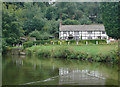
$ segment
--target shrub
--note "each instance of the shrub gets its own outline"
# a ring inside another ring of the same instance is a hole
[[[7,44],[5,39],[2,39],[2,45],[1,43],[2,47],[2,51],[4,54],[7,50]]]
[[[76,44],[76,40],[70,40],[70,42],[69,40],[70,44]]]
[[[40,57],[50,57],[51,55],[49,50],[45,49],[40,49],[35,53]]]
[[[66,58],[72,54],[74,52],[73,49],[71,49],[67,47],[58,47],[52,50],[52,57],[59,58]]]
[[[26,55],[32,55],[32,50],[30,49],[26,49]]]
[[[38,45],[43,44],[43,45],[47,43],[50,44],[50,40],[42,40],[38,41],[33,41],[33,45],[34,44]]]
[[[50,35],[49,33],[45,32],[41,32],[40,35],[40,40],[48,40]]]
[[[40,32],[37,30],[34,31],[29,34],[30,37],[35,37],[38,41],[40,38]]]
[[[106,43],[106,40],[96,39],[93,40],[84,40],[78,41],[84,44],[86,44],[86,41],[89,43],[87,44],[96,44],[96,41],[98,41],[98,44]]]
[[[32,41],[28,41],[28,42],[23,43],[23,47],[25,48],[34,46],[33,45],[33,42]]]
[[[26,49],[26,53],[27,55],[36,54],[38,56],[47,57],[62,58],[70,58],[74,59],[87,60],[91,62],[93,61],[100,62],[107,62],[114,63],[118,63],[118,50],[111,51],[111,53],[107,54],[101,54],[103,53],[97,54],[99,53],[95,54],[91,54],[86,52],[78,51],[73,49],[73,46],[63,46],[65,45],[61,46],[50,46],[52,47],[41,45],[43,46],[37,46],[39,47],[34,46],[30,48],[28,48]]]

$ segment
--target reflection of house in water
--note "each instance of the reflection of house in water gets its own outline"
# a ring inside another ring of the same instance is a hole
[[[59,84],[73,84],[86,85],[84,84],[89,85],[94,85],[92,84],[99,85],[97,84],[101,85],[104,85],[105,81],[105,79],[102,74],[97,71],[82,70],[77,70],[79,69],[74,70],[70,70],[67,68],[60,68],[59,71],[59,77],[60,75],[59,80]]]
[[[16,66],[23,66],[23,58],[26,56],[21,56],[15,55],[13,56],[12,57],[12,62],[16,64]]]

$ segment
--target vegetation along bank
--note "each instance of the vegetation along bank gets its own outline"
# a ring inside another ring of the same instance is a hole
[[[75,59],[83,60],[87,60],[91,62],[103,62],[114,63],[118,63],[117,45],[97,45],[93,44],[91,45],[80,45],[82,46],[78,45],[39,45],[30,47],[25,49],[27,55],[31,55],[29,56],[35,55],[39,57],[43,57],[48,58],[52,57],[57,58]]]

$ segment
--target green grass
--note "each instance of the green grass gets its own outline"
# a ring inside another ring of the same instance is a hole
[[[109,53],[114,50],[116,50],[118,46],[116,45],[81,45],[83,46],[72,45],[68,46],[70,45],[46,45],[48,46],[41,45],[43,46],[33,46],[29,49],[33,49],[35,51],[39,49],[45,49],[49,50],[59,48],[69,48],[73,50],[81,52],[85,52],[89,54],[94,54],[92,55],[97,54],[104,54],[105,55]]]
[[[26,54],[31,55],[36,55],[40,57],[46,57],[50,58],[48,57],[61,58],[77,59],[83,60],[94,61],[98,61],[102,62],[100,61],[111,62],[116,62],[116,63],[118,62],[117,49],[118,48],[117,45],[84,45],[80,46],[74,45],[40,45],[42,46],[38,45],[40,46],[33,46],[26,49]]]
[[[72,48],[76,50],[77,51],[87,52],[89,54],[101,54],[99,53],[103,54],[107,54],[111,52],[110,51],[114,50],[118,47],[115,45],[90,45],[86,46],[73,46]]]

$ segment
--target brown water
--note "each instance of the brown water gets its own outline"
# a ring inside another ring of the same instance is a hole
[[[3,56],[3,66],[2,70],[3,76],[3,85],[118,85],[118,71],[117,73],[118,68],[117,65],[106,64],[100,63],[92,63],[83,61],[75,60],[69,60],[50,58],[38,58],[34,56],[35,57],[21,56],[15,56],[11,55],[9,56]]]

